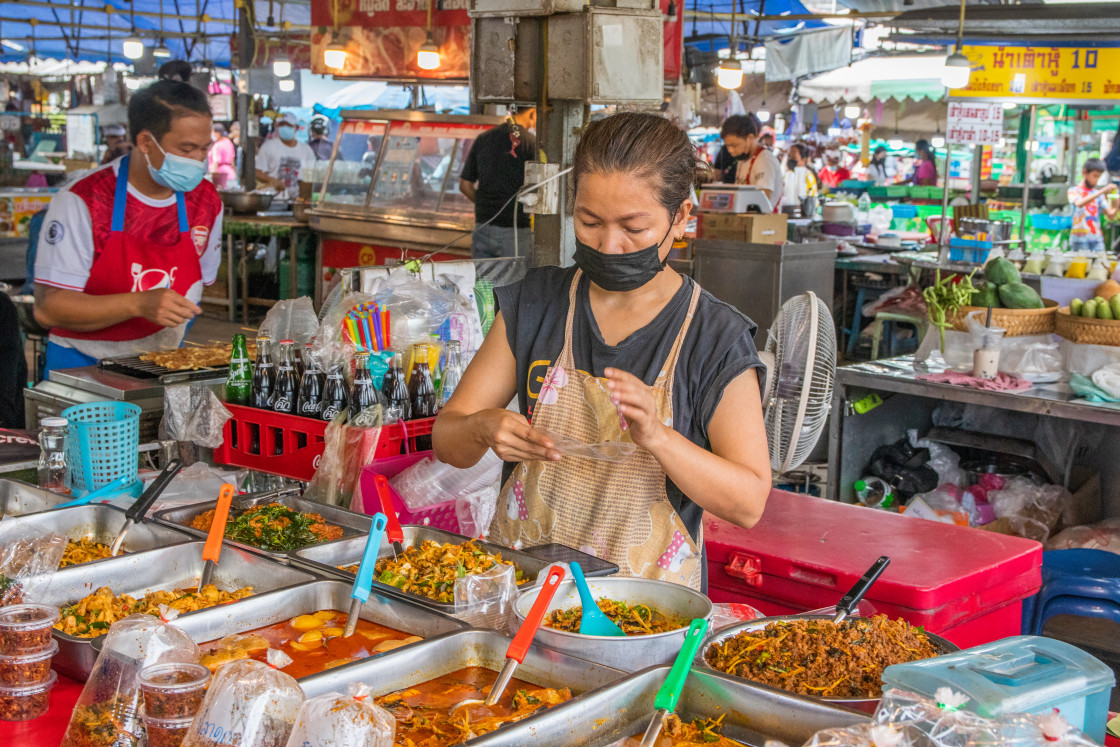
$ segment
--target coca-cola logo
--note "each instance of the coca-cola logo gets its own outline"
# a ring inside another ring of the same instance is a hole
[[[274,404],[274,409],[281,412],[289,412],[292,408],[290,400],[285,397],[276,397]]]
[[[317,470],[319,466],[322,457],[321,453],[314,458],[313,463],[313,469]]]
[[[337,407],[333,405],[328,405],[323,411],[323,420],[332,420],[337,415],[339,411]]]
[[[303,403],[301,411],[305,413],[318,413],[321,409],[321,402],[307,401]]]

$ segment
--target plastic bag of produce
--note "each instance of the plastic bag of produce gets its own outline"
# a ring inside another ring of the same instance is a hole
[[[136,747],[144,732],[139,710],[143,697],[138,675],[147,666],[169,663],[198,663],[199,650],[188,635],[165,619],[171,619],[178,613],[169,609],[162,618],[144,614],[134,614],[115,623],[110,627],[100,654],[76,704],[61,747]]]
[[[308,744],[317,747],[392,747],[395,735],[395,718],[385,709],[375,704],[370,696],[370,686],[360,683],[350,683],[347,696],[331,693],[307,700],[301,706],[293,729],[287,743],[288,747],[303,747]]]
[[[199,711],[181,747],[283,747],[291,734],[297,714],[304,700],[304,694],[294,678],[274,668],[290,662],[290,658],[274,648],[267,655],[271,665],[254,660],[236,661],[221,667],[214,676]]]
[[[0,522],[0,607],[11,604],[31,603],[39,601],[46,592],[58,569],[68,540],[57,533],[35,534],[16,524]]]

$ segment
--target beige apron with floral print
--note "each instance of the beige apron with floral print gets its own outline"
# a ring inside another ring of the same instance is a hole
[[[556,462],[537,461],[520,463],[502,489],[491,530],[490,541],[526,547],[551,542],[564,544],[619,565],[620,575],[664,580],[700,589],[702,536],[692,539],[666,495],[666,475],[650,451],[640,447],[622,463],[567,456]],[[549,368],[534,411],[532,425],[587,444],[609,441],[631,441],[630,433],[621,429],[620,417],[602,380],[576,370],[572,349],[572,332],[580,274],[578,270],[571,283],[563,349],[557,363]],[[673,426],[672,389],[677,360],[700,296],[700,287],[695,285],[686,317],[652,390],[660,422]]]

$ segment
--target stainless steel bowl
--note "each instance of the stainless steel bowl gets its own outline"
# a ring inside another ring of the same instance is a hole
[[[687,626],[680,629],[651,635],[619,637],[581,635],[541,626],[535,638],[535,642],[550,649],[632,673],[653,666],[672,663],[684,642]],[[638,578],[607,577],[588,580],[588,585],[594,597],[647,605],[664,614],[677,616],[689,621],[696,618],[710,619],[713,604],[707,597],[687,587],[667,582]],[[582,605],[573,580],[567,580],[560,585],[548,608],[548,612]],[[513,608],[520,623],[524,620],[536,598],[540,586],[521,592]]]
[[[222,191],[220,193],[223,204],[233,212],[245,214],[254,213],[267,210],[271,205],[274,195],[269,193],[234,191]]]
[[[697,666],[713,671],[717,671],[707,663],[707,653],[713,647],[743,632],[760,630],[773,623],[782,623],[805,619],[832,620],[831,616],[819,615],[793,615],[762,618],[725,628],[710,635],[703,645],[695,663]],[[802,696],[816,699],[870,713],[874,712],[879,702],[880,698],[816,698],[812,696]],[[945,639],[933,634],[927,633],[926,635],[942,655],[959,651],[959,647]],[[745,681],[751,681],[732,675],[727,675]],[[848,620],[860,619],[855,617],[849,617]]]

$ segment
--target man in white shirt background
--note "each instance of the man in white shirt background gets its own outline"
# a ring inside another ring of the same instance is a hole
[[[761,140],[762,125],[755,115],[749,113],[741,115],[733,115],[724,120],[721,129],[721,137],[731,157],[735,159],[735,183],[752,185],[763,191],[771,202],[774,212],[779,212],[783,196],[783,176],[780,163],[771,150],[766,147]]]
[[[278,117],[275,136],[268,139],[261,145],[256,161],[256,176],[259,186],[275,188],[279,196],[295,199],[298,195],[298,186],[300,171],[303,166],[312,164],[316,159],[315,153],[308,144],[297,140],[296,136],[300,127],[295,117],[290,114],[283,114]]]

